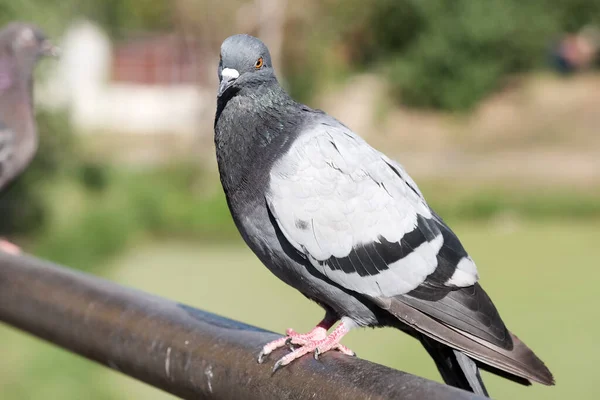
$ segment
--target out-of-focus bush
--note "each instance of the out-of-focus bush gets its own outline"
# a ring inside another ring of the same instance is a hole
[[[107,259],[126,249],[137,241],[149,237],[185,237],[205,241],[238,238],[221,190],[216,190],[218,182],[208,182],[196,166],[185,163],[142,170],[94,166],[103,181],[101,191],[96,185],[82,184],[66,179],[46,191],[46,202],[51,204],[53,218],[50,224],[45,224],[39,233],[33,236],[31,248],[36,255],[71,266],[88,270],[94,269],[104,264]],[[209,193],[205,193],[203,185],[210,187]]]
[[[338,64],[346,63],[355,70],[370,68],[386,71],[391,91],[397,101],[411,106],[447,110],[467,110],[491,92],[501,87],[507,76],[544,68],[550,45],[565,32],[576,31],[588,24],[600,24],[600,2],[593,0],[535,0],[526,2],[515,0],[476,1],[458,0],[439,2],[412,0],[332,0],[326,3],[324,15],[319,17],[320,33],[313,33],[312,46],[328,46],[332,41],[323,41],[321,37],[335,37],[331,48],[325,50],[340,55],[344,59]],[[303,64],[302,68],[290,69],[290,80],[298,79],[301,88],[306,80],[304,72],[319,70]],[[321,64],[322,58],[306,59]]]
[[[391,62],[389,75],[394,94],[405,103],[417,106],[451,110],[462,110],[470,108],[486,95],[500,86],[503,78],[509,75],[530,70],[540,66],[545,59],[545,48],[556,26],[552,18],[536,4],[511,1],[475,2],[467,0],[457,0],[449,2],[437,3],[424,2],[420,9],[426,23],[424,29],[406,51],[396,55]]]
[[[558,32],[575,32],[579,30],[584,26],[591,24],[600,25],[600,2],[596,0],[543,0],[542,3],[545,7],[544,12],[555,15],[557,27],[559,28]]]
[[[327,11],[332,17],[332,23],[329,27],[329,34],[335,36],[338,43],[342,45],[345,60],[359,69],[375,65],[382,60],[386,60],[393,55],[406,50],[417,38],[424,28],[426,21],[416,1],[410,0],[349,0],[342,5],[340,0],[335,0],[328,6]]]

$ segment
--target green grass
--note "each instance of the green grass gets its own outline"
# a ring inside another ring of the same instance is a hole
[[[526,388],[487,374],[484,378],[493,397],[499,399],[596,399],[599,395],[595,384],[596,366],[600,358],[596,336],[599,329],[596,293],[600,275],[596,255],[597,244],[600,240],[600,224],[596,222],[522,222],[512,220],[492,223],[454,224],[455,229],[478,264],[483,285],[494,300],[509,328],[537,352],[555,374],[558,386],[549,388],[538,385]],[[288,327],[306,331],[322,316],[319,308],[271,275],[239,241],[225,246],[201,245],[192,242],[167,241],[149,243],[130,250],[106,269],[115,281],[281,333]],[[2,326],[0,336],[4,349],[0,364],[0,398],[8,400],[33,398],[90,399],[167,399],[171,396]],[[440,379],[431,361],[419,344],[401,332],[389,329],[366,329],[350,333],[344,342],[363,358],[432,379]]]

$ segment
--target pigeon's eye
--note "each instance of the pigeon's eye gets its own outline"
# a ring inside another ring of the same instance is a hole
[[[255,68],[258,69],[262,68],[263,64],[263,58],[261,57],[256,61],[255,66]]]

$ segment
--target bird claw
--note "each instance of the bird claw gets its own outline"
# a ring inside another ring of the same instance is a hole
[[[356,353],[347,347],[343,345],[340,343],[338,343],[334,348],[343,354],[352,357],[356,357]]]
[[[266,360],[267,356],[273,352],[275,350],[286,345],[287,339],[286,337],[282,337],[270,342],[265,345],[264,345],[259,354],[257,360],[259,364],[261,364]]]
[[[265,361],[267,354],[266,355],[263,348],[259,354],[257,360],[258,363],[261,364]]]
[[[325,352],[329,350],[336,350],[345,355],[352,357],[356,357],[356,353],[347,347],[341,344],[342,343],[336,343],[338,344],[334,344],[331,348],[327,349],[327,348],[324,350],[319,347],[316,347],[314,351],[314,359],[319,361],[319,357]]]
[[[317,327],[307,334],[299,334],[289,328],[286,332],[287,336],[275,340],[266,344],[258,355],[258,363],[263,363],[267,356],[276,349],[283,347],[288,347],[291,351],[276,362],[272,370],[273,373],[297,359],[307,354],[313,352],[314,359],[318,360],[321,355],[330,350],[337,350],[346,355],[355,356],[355,353],[351,350],[339,343],[340,338],[348,331],[341,323],[332,334],[327,337],[327,331],[321,327]],[[298,346],[297,349],[294,345]]]
[[[273,374],[283,366],[284,366],[283,361],[283,359],[279,359],[274,365],[272,369],[272,374]]]
[[[288,337],[285,343],[285,346],[291,351],[292,351],[296,350],[296,346],[295,348],[292,337]]]
[[[316,338],[320,339],[326,337],[326,330],[317,327],[307,334],[299,334],[290,328],[286,330],[286,337],[283,337],[270,342],[265,345],[260,352],[257,360],[259,364],[264,362],[267,356],[275,350],[282,347],[287,347],[292,352],[298,349],[293,345],[303,346]]]

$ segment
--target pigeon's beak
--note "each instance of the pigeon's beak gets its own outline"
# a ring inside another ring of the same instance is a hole
[[[58,58],[59,57],[61,53],[61,49],[58,47],[52,44],[49,40],[45,40],[42,44],[41,49],[41,53],[43,56],[50,57]]]
[[[226,91],[235,81],[239,77],[239,73],[236,69],[226,68],[221,71],[221,79],[218,93],[218,97],[221,97]]]

